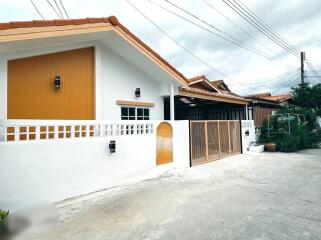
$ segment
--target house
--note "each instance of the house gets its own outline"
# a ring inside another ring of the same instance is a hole
[[[264,121],[268,119],[268,117],[272,115],[276,110],[283,106],[292,102],[292,99],[291,94],[276,95],[272,96],[271,93],[259,93],[261,94],[256,94],[244,96],[245,99],[251,100],[251,104],[249,106],[250,111],[254,121],[257,128],[261,127]]]
[[[233,94],[223,80],[219,80],[209,81],[205,75],[201,75],[188,80],[188,87],[184,86],[180,86],[178,93],[175,97],[175,119],[180,120],[245,120],[249,119],[247,107],[250,101],[241,97],[234,93]],[[169,98],[165,98],[165,119],[169,119]]]
[[[188,86],[188,80],[171,65],[119,23],[116,17],[107,18],[92,18],[71,20],[35,21],[3,23],[0,26],[0,54],[0,74],[1,104],[0,119],[73,119],[92,120],[107,119],[111,120],[130,119],[144,119],[159,120],[163,119],[163,98],[175,93],[179,86]],[[139,96],[135,94],[136,89],[140,92]]]
[[[196,147],[197,143],[203,144],[204,130],[199,136],[193,133],[194,152],[221,157],[241,153],[240,126],[240,119],[247,119],[247,106],[250,101],[232,93],[223,81],[210,81],[204,76],[188,79],[163,58],[133,34],[113,16],[106,18],[93,18],[62,20],[41,20],[18,22],[0,23],[0,168],[5,169],[0,176],[0,191],[5,197],[0,197],[0,207],[13,209],[22,204],[44,201],[56,202],[64,199],[155,176],[171,169],[190,166],[190,123],[185,120],[198,119],[238,119],[230,124],[227,120],[223,124],[213,122],[208,125],[217,127],[211,133],[215,134],[215,145],[211,144],[209,149]]]

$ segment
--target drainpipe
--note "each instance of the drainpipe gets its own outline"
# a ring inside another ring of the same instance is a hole
[[[245,108],[246,112],[246,119],[244,120],[249,120],[249,111],[248,106],[247,104]]]
[[[174,99],[174,86],[172,82],[171,81],[170,88],[170,119],[171,121],[175,120],[175,111],[174,106],[175,108]]]

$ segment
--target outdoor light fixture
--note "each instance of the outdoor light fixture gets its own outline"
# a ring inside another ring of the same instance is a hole
[[[245,136],[249,136],[249,130],[246,130],[245,132]]]
[[[59,75],[56,75],[54,81],[55,89],[60,89],[61,85],[61,79]]]
[[[141,92],[140,88],[136,88],[135,93],[136,98],[139,98],[141,94]]]
[[[192,102],[186,98],[180,98],[179,100],[187,104],[191,104]]]
[[[115,140],[111,140],[109,143],[109,149],[110,153],[115,153],[116,151],[116,141]]]

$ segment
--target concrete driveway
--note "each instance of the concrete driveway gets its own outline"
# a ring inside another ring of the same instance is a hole
[[[311,150],[292,154],[277,153],[249,154],[232,156],[218,161],[188,169],[176,170],[157,178],[128,186],[111,189],[72,200],[66,201],[58,204],[61,217],[61,221],[57,227],[34,238],[35,239],[71,239],[75,240],[100,239],[140,239],[238,239],[250,240],[281,239],[297,240],[312,239],[321,239],[321,150]]]

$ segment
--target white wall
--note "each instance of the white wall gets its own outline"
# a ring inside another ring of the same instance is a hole
[[[173,135],[174,163],[156,166],[156,130],[153,134],[104,137],[97,137],[78,139],[66,139],[11,142],[0,142],[0,167],[1,171],[0,178],[0,208],[13,210],[22,206],[43,201],[55,202],[68,198],[115,186],[156,176],[170,169],[189,166],[189,136],[188,121],[170,122],[173,128]],[[109,140],[116,140],[116,153],[110,155],[108,147]],[[155,130],[160,122],[154,120]]]
[[[14,59],[68,50],[93,46],[95,47],[95,87],[96,119],[113,120],[120,120],[120,106],[116,105],[116,99],[129,100],[136,100],[134,93],[136,88],[141,88],[141,96],[140,101],[150,101],[155,103],[155,107],[151,108],[150,114],[152,120],[161,120],[164,118],[163,109],[163,100],[160,94],[165,95],[167,89],[167,95],[169,95],[168,82],[161,82],[156,80],[151,76],[146,74],[123,58],[106,45],[99,41],[92,41],[88,42],[78,43],[68,45],[45,47],[32,49],[4,54],[0,55],[0,119],[7,119],[7,60]]]
[[[102,70],[101,77],[102,77],[101,84],[101,105],[102,103],[101,119],[116,120],[120,120],[120,106],[116,105],[116,99],[125,100],[136,101],[135,94],[135,88],[141,88],[141,96],[138,101],[143,101],[154,102],[155,106],[150,109],[151,120],[160,120],[164,119],[163,103],[163,99],[161,96],[161,83],[153,79],[144,73],[114,52],[108,47],[102,44],[101,51],[101,56],[102,62],[101,66]]]

